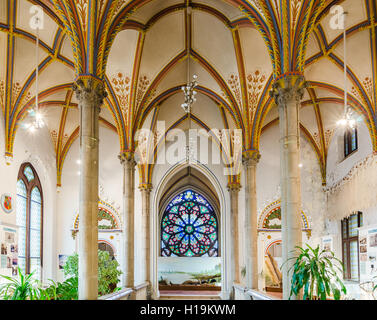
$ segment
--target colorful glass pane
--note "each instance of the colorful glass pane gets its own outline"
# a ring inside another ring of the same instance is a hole
[[[204,197],[197,193],[191,190],[187,190],[173,198],[173,199],[168,205],[162,218],[161,225],[161,256],[184,256],[188,257],[199,256],[218,256],[218,240],[217,219],[212,207]]]
[[[24,173],[24,174],[29,182],[33,180],[34,180],[34,175],[32,170],[28,165],[26,168],[25,166]]]

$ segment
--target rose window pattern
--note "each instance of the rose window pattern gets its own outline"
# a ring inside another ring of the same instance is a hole
[[[161,255],[164,257],[200,257],[205,256],[214,257],[218,257],[218,224],[216,215],[212,207],[204,197],[197,193],[191,190],[187,190],[174,198],[168,205],[163,215],[161,225]]]

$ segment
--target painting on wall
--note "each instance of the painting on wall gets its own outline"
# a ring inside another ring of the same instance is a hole
[[[181,257],[159,257],[158,262],[158,277],[160,286],[198,286],[219,287],[221,283],[221,258],[211,258],[191,257],[187,258]]]
[[[281,229],[281,210],[282,209],[278,208],[277,209],[273,211],[268,215],[264,221],[263,226],[263,228],[268,229],[273,229],[273,230],[277,229]]]

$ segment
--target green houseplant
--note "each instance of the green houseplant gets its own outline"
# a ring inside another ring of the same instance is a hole
[[[100,296],[108,294],[114,292],[119,281],[119,277],[122,273],[118,268],[119,264],[116,260],[112,260],[108,252],[106,251],[98,250],[98,292]],[[71,276],[74,278],[78,278],[78,254],[76,254],[69,256],[64,267],[64,274],[67,276]]]
[[[320,250],[319,245],[314,249],[307,244],[306,243],[307,248],[297,247],[299,255],[288,259],[285,263],[292,259],[296,260],[295,262],[289,270],[289,272],[293,269],[290,297],[293,295],[298,295],[303,288],[303,300],[314,300],[316,299],[325,300],[331,295],[336,300],[340,300],[342,291],[346,295],[346,289],[342,281],[338,276],[338,272],[343,273],[344,269],[343,263],[338,259],[337,259],[332,251]]]
[[[7,280],[7,283],[0,285],[0,295],[1,299],[6,300],[40,300],[40,292],[37,286],[38,282],[33,278],[33,273],[25,275],[19,267],[18,270],[18,277],[16,278],[11,277],[3,275],[0,275],[1,278]]]

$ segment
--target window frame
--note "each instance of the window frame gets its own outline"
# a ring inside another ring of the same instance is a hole
[[[359,282],[360,280],[360,274],[359,251],[359,235],[354,236],[350,237],[349,234],[349,223],[350,217],[342,219],[341,222],[342,249],[342,261],[345,266],[345,245],[346,247],[347,261],[347,265],[344,270],[343,275],[344,280]],[[350,247],[350,243],[356,241],[357,245],[357,250],[358,272],[358,279],[356,280],[351,278],[351,260]],[[362,212],[358,211],[352,215],[357,215],[358,228],[362,226],[361,224],[362,218]],[[344,225],[346,225],[346,237],[343,233]]]
[[[38,175],[36,171],[31,163],[23,163],[20,168],[18,175],[17,182],[20,180],[25,184],[26,190],[26,222],[25,226],[26,232],[25,239],[26,237],[25,250],[25,274],[30,274],[30,264],[31,260],[30,253],[30,234],[31,226],[30,228],[31,202],[31,195],[34,188],[38,188],[41,198],[41,213],[40,236],[40,267],[43,268],[43,226],[44,206],[44,202],[42,186]],[[32,171],[34,176],[33,180],[29,182],[24,172],[26,167],[30,167]]]
[[[344,158],[346,158],[358,150],[358,132],[357,127],[353,128],[354,129],[348,128],[346,129],[344,135]],[[354,150],[352,150],[352,138],[354,132],[355,134],[355,141],[356,145]]]

